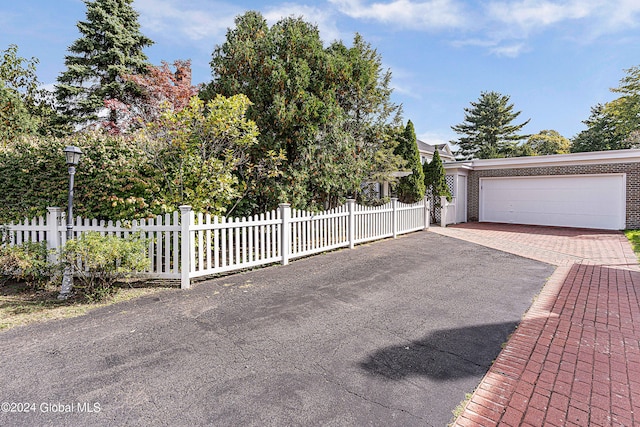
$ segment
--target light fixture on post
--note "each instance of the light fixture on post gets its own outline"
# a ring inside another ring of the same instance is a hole
[[[68,241],[73,238],[73,201],[74,179],[77,164],[79,163],[82,152],[77,146],[67,146],[64,150],[69,176],[68,203],[68,208],[66,220],[66,240]],[[58,300],[66,300],[70,295],[73,284],[73,266],[69,264],[65,267],[61,290],[58,296]]]

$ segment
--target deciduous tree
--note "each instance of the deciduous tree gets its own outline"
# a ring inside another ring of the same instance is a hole
[[[139,97],[131,100],[129,105],[114,98],[105,102],[106,106],[109,110],[114,109],[120,112],[120,122],[104,121],[103,126],[111,133],[122,133],[145,125],[158,119],[162,111],[169,109],[176,113],[188,105],[191,98],[199,92],[199,86],[192,85],[191,61],[175,60],[172,66],[163,61],[161,66],[148,66],[146,74],[135,74],[122,76],[124,81],[135,83],[142,91]]]
[[[542,130],[537,134],[531,135],[524,144],[530,150],[530,154],[525,153],[525,155],[542,155],[565,154],[570,152],[571,143],[570,140],[564,137],[555,130]]]
[[[37,58],[28,59],[18,56],[18,46],[11,45],[0,55],[0,145],[5,145],[15,140],[18,136],[31,134],[52,135],[59,135],[65,133],[65,129],[54,126],[55,116],[47,91],[41,89],[36,74]]]
[[[139,135],[141,144],[152,157],[152,161],[163,180],[161,187],[164,201],[172,210],[183,204],[190,204],[196,211],[217,214],[228,213],[230,207],[241,197],[248,183],[240,181],[241,177],[260,177],[255,169],[264,168],[262,179],[278,172],[275,166],[278,160],[276,153],[268,153],[261,164],[253,164],[247,153],[251,147],[257,144],[258,129],[255,123],[244,116],[250,103],[246,96],[238,95],[228,98],[219,95],[207,103],[194,96],[186,107],[178,111],[167,108],[157,121],[151,122]]]

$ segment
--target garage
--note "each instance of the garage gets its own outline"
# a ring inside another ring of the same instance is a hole
[[[619,230],[625,228],[626,216],[626,175],[622,173],[611,174],[497,177],[479,178],[479,221],[490,222],[542,225]]]

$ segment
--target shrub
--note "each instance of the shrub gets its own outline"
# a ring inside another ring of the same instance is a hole
[[[3,284],[8,280],[22,281],[31,287],[38,289],[42,288],[46,283],[54,277],[57,270],[55,265],[49,263],[46,242],[34,243],[36,242],[25,242],[21,244],[12,246],[7,245],[0,247],[0,280]]]
[[[145,218],[163,212],[162,201],[158,195],[161,181],[145,153],[130,138],[111,136],[98,132],[76,133],[66,139],[29,137],[20,139],[4,147],[0,146],[0,198],[0,223],[45,215],[47,206],[66,206],[69,176],[63,151],[66,145],[79,146],[83,152],[75,177],[74,212],[78,215],[92,218],[109,220]]]
[[[143,271],[150,265],[145,251],[147,242],[139,233],[123,238],[110,235],[103,235],[98,232],[87,232],[77,239],[68,241],[62,251],[62,260],[68,265],[73,266],[76,279],[74,287],[79,290],[91,301],[98,301],[115,292],[115,284],[120,280],[130,277],[133,273]]]

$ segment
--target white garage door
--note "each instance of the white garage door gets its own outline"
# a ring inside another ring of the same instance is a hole
[[[625,229],[626,199],[625,195],[626,179],[625,174],[601,174],[591,175],[491,178],[480,178],[480,207],[479,221],[508,223],[607,229]]]

